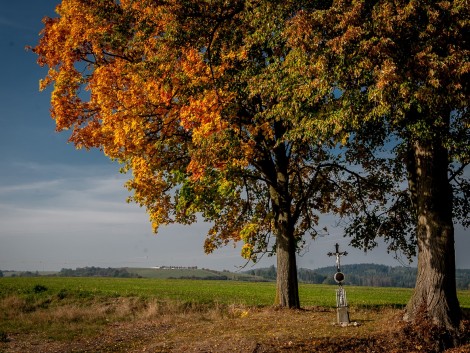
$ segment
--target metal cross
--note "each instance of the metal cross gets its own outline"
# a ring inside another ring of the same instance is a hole
[[[336,256],[336,262],[337,272],[340,272],[340,257],[348,255],[349,254],[345,251],[341,252],[339,250],[339,245],[337,242],[335,245],[336,251],[335,253],[329,252],[326,254],[329,256]]]

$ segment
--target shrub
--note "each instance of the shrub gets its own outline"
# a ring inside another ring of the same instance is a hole
[[[40,284],[38,284],[33,287],[33,291],[36,295],[37,294],[47,291],[49,289],[45,286]]]

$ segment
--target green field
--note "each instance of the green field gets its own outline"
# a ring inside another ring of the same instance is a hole
[[[167,299],[199,304],[238,304],[261,307],[272,305],[275,294],[275,283],[270,282],[254,283],[248,282],[226,281],[185,280],[177,279],[153,279],[83,278],[37,277],[35,278],[0,278],[0,298],[13,295],[55,298],[55,297],[82,298],[131,297],[153,298],[165,300]],[[412,290],[403,288],[353,287],[345,286],[350,307],[373,307],[388,306],[399,307],[405,305],[411,296]],[[336,286],[324,285],[300,284],[299,289],[302,306],[317,306],[334,307]],[[458,291],[460,303],[463,308],[470,308],[470,291]]]

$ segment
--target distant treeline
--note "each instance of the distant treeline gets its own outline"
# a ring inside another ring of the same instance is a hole
[[[131,278],[136,278],[141,277],[134,273],[130,273],[127,269],[123,268],[113,268],[87,267],[82,268],[70,269],[64,269],[66,268],[61,269],[57,276],[64,277],[108,277]]]
[[[42,276],[53,277],[57,276],[62,277],[109,277],[132,278],[136,278],[140,277],[137,273],[130,273],[127,269],[123,268],[113,268],[87,267],[82,268],[71,269],[63,268],[58,272],[51,274],[44,274],[40,272],[36,271],[35,272],[29,271],[0,271],[0,277],[6,276],[11,277],[38,277]]]
[[[411,288],[415,285],[417,269],[412,267],[395,267],[373,264],[355,264],[351,265],[344,265],[341,269],[345,276],[345,284],[350,285],[381,287],[398,287]],[[298,269],[298,282],[318,284],[336,284],[333,278],[336,271],[336,267],[332,266],[313,270],[302,268]],[[276,268],[272,265],[271,267],[248,270],[243,273],[262,277],[271,280],[276,280]],[[456,283],[458,289],[470,289],[470,270],[459,270],[456,271]]]
[[[341,269],[345,276],[345,283],[351,285],[381,287],[398,287],[411,288],[415,285],[417,269],[413,267],[407,267],[401,266],[395,267],[373,264],[355,264],[351,265],[344,265]],[[336,271],[336,267],[330,267],[320,268],[314,271],[320,274],[326,276],[325,283],[332,284],[336,283],[333,278],[333,276]]]
[[[383,265],[371,264],[354,264],[350,265],[343,265],[341,269],[345,276],[345,280],[344,284],[349,285],[381,287],[407,287],[411,288],[415,285],[417,269],[412,267],[392,267]],[[108,277],[131,278],[140,278],[145,275],[132,272],[125,268],[118,268],[82,267],[84,268],[69,269],[63,268],[59,272],[52,274],[43,274],[37,271],[36,272],[26,271],[22,272],[10,271],[0,271],[0,277],[6,276],[11,277],[28,277],[49,276],[72,277]],[[195,273],[198,269],[189,269],[183,274],[171,274],[169,278],[189,279],[255,281],[276,281],[276,269],[274,265],[269,267],[253,269],[236,274],[226,271],[221,272],[207,269],[203,269],[208,273]],[[336,284],[333,277],[336,271],[336,267],[332,266],[314,270],[302,268],[298,269],[298,280],[303,283],[322,284]],[[466,269],[458,269],[456,272],[456,284],[458,289],[470,289],[470,270]]]
[[[33,272],[29,271],[17,272],[19,271],[3,271],[5,272],[0,271],[0,277],[8,277],[6,276],[13,277],[38,277],[42,275],[37,271]]]

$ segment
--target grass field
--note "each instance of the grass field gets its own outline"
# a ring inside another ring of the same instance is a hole
[[[248,282],[157,279],[77,278],[38,277],[34,278],[0,278],[0,352],[132,352],[132,347],[138,347],[137,352],[147,348],[150,343],[164,347],[150,350],[156,352],[189,352],[204,337],[205,351],[221,351],[250,352],[260,344],[277,346],[279,338],[290,349],[289,342],[295,342],[291,351],[297,346],[323,341],[332,335],[354,334],[357,344],[363,344],[365,339],[374,340],[373,335],[383,335],[383,330],[387,330],[411,295],[412,289],[390,288],[355,287],[345,286],[352,318],[365,324],[360,327],[338,332],[331,325],[335,320],[335,286],[301,284],[299,288],[301,301],[304,311],[277,311],[272,308],[275,292],[275,283],[270,282],[256,283]],[[462,308],[470,308],[470,291],[458,292]],[[227,350],[207,350],[207,346],[211,346],[223,343]],[[163,330],[160,335],[155,335],[155,330]],[[115,341],[121,342],[117,348]]]
[[[157,279],[80,278],[39,277],[41,278],[0,278],[0,298],[12,295],[29,296],[33,294],[38,297],[53,297],[57,296],[81,298],[92,297],[98,298],[111,297],[133,297],[167,299],[202,304],[218,303],[223,304],[236,304],[262,307],[272,305],[275,293],[275,283],[270,282],[250,283],[252,282]],[[405,305],[411,296],[412,289],[402,288],[352,287],[345,286],[350,307],[375,307],[386,306],[399,307]],[[335,286],[311,284],[300,284],[299,289],[302,306],[316,306],[335,307]],[[470,309],[470,291],[458,291],[459,299],[462,308]],[[46,289],[35,294],[34,287],[41,286]]]

